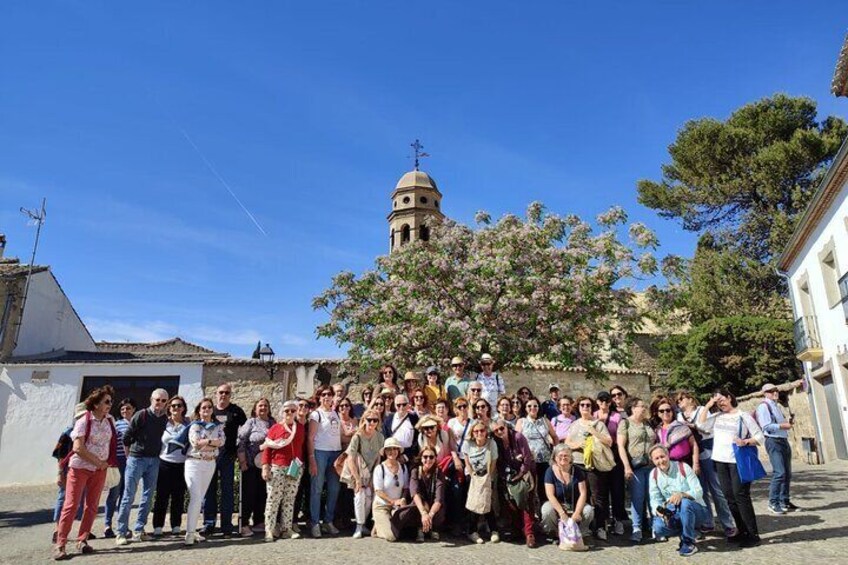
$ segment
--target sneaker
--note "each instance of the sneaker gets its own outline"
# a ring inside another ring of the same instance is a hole
[[[288,533],[288,539],[300,539],[302,536],[300,532],[292,530],[286,533]]]
[[[334,524],[330,523],[323,523],[321,527],[322,532],[331,535],[337,535],[341,532],[336,528]]]
[[[424,542],[425,540],[425,535],[422,529],[418,528],[416,535],[416,542]]]
[[[206,537],[205,537],[199,533],[195,532],[194,537],[197,542],[204,542],[206,541]]]
[[[179,536],[183,534],[182,533],[181,527],[177,526],[176,526],[171,529],[171,535],[175,536]]]
[[[53,553],[53,559],[57,561],[61,560],[65,560],[69,559],[65,546],[55,546]]]
[[[104,531],[103,537],[108,539],[112,539],[116,537],[115,533],[111,527],[107,527]]]
[[[270,533],[268,533],[263,537],[264,542],[269,543],[273,543],[275,540],[274,536]]]
[[[526,535],[526,547],[532,549],[537,547],[537,545],[535,535],[531,533],[531,534]]]
[[[696,545],[683,544],[679,550],[679,555],[685,557],[691,556],[698,552],[698,549]]]
[[[291,531],[300,534],[301,532],[299,526],[295,523],[291,525]]]
[[[499,534],[497,531],[493,532],[492,533],[490,539],[491,544],[492,543],[498,543],[500,542],[500,538]]]
[[[641,542],[642,540],[642,532],[640,531],[633,531],[630,537],[630,541],[637,544]]]
[[[90,540],[97,539],[97,536],[92,532],[90,532],[88,536],[89,541]]]
[[[781,515],[787,513],[784,509],[779,506],[771,504],[768,505],[768,510],[772,513]]]
[[[115,539],[115,542],[116,546],[125,546],[129,544],[130,542],[127,536],[120,534],[118,534]]]
[[[363,536],[363,525],[359,524],[357,524],[355,530],[355,531],[352,537],[354,539],[361,539]]]
[[[601,528],[602,529],[598,529],[595,533],[595,537],[600,540],[605,541],[607,540],[607,533],[605,529]]]
[[[254,533],[258,533],[260,534],[265,533],[265,526],[264,522],[259,524],[255,524],[252,529]]]
[[[196,534],[190,533],[190,532],[185,535],[184,545],[189,546],[191,546],[197,543]]]
[[[316,524],[311,527],[311,536],[314,538],[321,538],[322,534],[320,524]]]
[[[667,542],[668,540],[669,539],[665,536],[659,536],[655,535],[653,539],[657,542]]]
[[[624,534],[625,530],[624,526],[624,522],[619,520],[616,520],[614,524],[614,529],[613,533],[620,536]]]
[[[481,538],[477,532],[474,532],[468,535],[469,542],[470,541],[476,544],[483,544],[484,540]]]
[[[431,539],[435,541],[439,541],[440,540],[440,536],[439,532],[432,530],[431,529],[430,535]]]
[[[249,526],[245,526],[241,528],[240,534],[242,538],[249,538],[253,536],[254,532]]]
[[[787,503],[782,505],[781,506],[785,513],[786,512],[799,512],[803,510],[799,507],[790,502]]]
[[[137,531],[133,533],[133,539],[140,542],[147,541],[148,541],[149,537],[147,533],[145,531],[141,530],[142,531]]]
[[[725,528],[724,531],[725,537],[729,539],[738,536],[738,529],[734,527],[730,528]]]
[[[703,525],[698,528],[698,532],[699,531],[704,534],[712,532],[715,528],[715,525]]]
[[[163,533],[163,528],[159,527],[155,528],[154,527],[153,536],[155,538],[157,538],[162,537]]]

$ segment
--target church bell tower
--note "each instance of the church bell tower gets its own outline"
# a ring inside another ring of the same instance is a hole
[[[442,196],[434,180],[426,173],[419,170],[419,158],[428,155],[420,151],[424,147],[417,141],[411,145],[415,150],[415,165],[413,170],[404,174],[398,182],[392,194],[392,210],[388,217],[390,233],[390,253],[403,246],[417,240],[428,241],[433,220],[445,218],[440,209]]]

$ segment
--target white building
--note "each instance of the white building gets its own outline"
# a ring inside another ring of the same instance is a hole
[[[228,357],[177,338],[157,343],[123,343],[95,342],[48,267],[38,266],[33,269],[25,304],[23,300],[23,292],[29,270],[15,259],[4,259],[0,253],[0,485],[49,483],[55,481],[56,463],[50,456],[59,435],[71,424],[74,406],[94,388],[108,384],[116,389],[113,412],[116,417],[120,398],[131,397],[141,406],[148,406],[151,391],[159,387],[183,396],[191,407],[203,397],[202,380],[204,359]]]

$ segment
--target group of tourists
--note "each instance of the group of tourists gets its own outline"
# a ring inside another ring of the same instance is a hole
[[[54,559],[67,559],[66,545],[75,517],[81,521],[76,550],[87,555],[102,490],[107,489],[104,534],[120,546],[163,535],[167,513],[171,536],[180,535],[189,547],[218,532],[224,537],[262,535],[266,541],[335,535],[349,528],[355,540],[368,535],[389,541],[438,539],[446,535],[465,537],[474,544],[497,543],[508,537],[532,548],[545,539],[555,540],[563,549],[586,549],[585,538],[606,541],[609,535],[628,536],[632,543],[680,536],[679,555],[687,556],[697,552],[696,541],[714,530],[741,547],[754,547],[760,540],[746,463],[736,460],[742,450],[766,445],[774,470],[768,510],[779,514],[798,509],[789,501],[790,456],[786,434],[793,424],[780,406],[775,385],[763,386],[765,399],[754,415],[739,410],[733,393],[720,389],[702,407],[695,396],[685,391],[644,400],[616,385],[593,396],[570,398],[554,383],[542,401],[526,386],[510,396],[490,354],[479,358],[480,373],[470,374],[462,357],[451,359],[452,374],[444,382],[437,366],[403,376],[390,364],[353,399],[343,384],[318,387],[313,397],[284,401],[279,414],[272,414],[272,401],[263,397],[253,403],[249,416],[232,401],[232,385],[218,385],[214,398],[203,398],[189,415],[185,400],[159,389],[152,392],[150,406],[139,410],[130,399],[121,400],[117,422],[110,415],[115,392],[108,386],[92,391],[76,411],[74,425],[61,437],[53,456],[59,460],[59,494],[55,512]],[[239,524],[233,525],[235,468],[240,469]],[[141,499],[135,521],[130,528],[130,510],[140,485]],[[145,529],[155,492],[151,535]],[[188,493],[185,531],[181,522]]]

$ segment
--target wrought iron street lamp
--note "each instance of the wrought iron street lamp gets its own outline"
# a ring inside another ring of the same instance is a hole
[[[259,358],[263,367],[269,376],[269,379],[273,381],[275,369],[274,359],[276,354],[267,342],[259,351]]]

